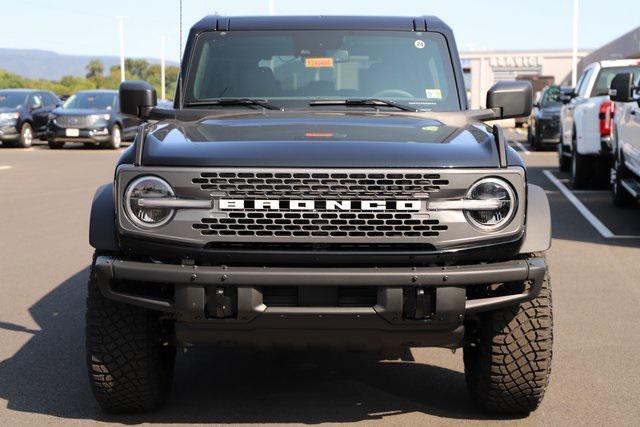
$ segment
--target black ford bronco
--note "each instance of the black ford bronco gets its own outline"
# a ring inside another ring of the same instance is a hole
[[[143,81],[123,82],[119,92],[122,113],[143,119],[134,144],[124,152],[116,167],[114,181],[97,189],[91,212],[90,243],[95,249],[88,290],[86,326],[87,363],[94,396],[105,410],[124,412],[159,408],[169,393],[177,347],[202,346],[269,347],[273,345],[306,348],[320,346],[375,352],[385,358],[400,358],[408,347],[463,348],[466,379],[470,395],[480,408],[495,413],[527,414],[540,404],[549,378],[552,348],[551,287],[543,252],[550,247],[550,212],[544,190],[528,183],[523,161],[508,144],[501,128],[485,121],[529,115],[533,101],[530,82],[499,82],[488,92],[486,110],[468,110],[459,57],[451,29],[436,17],[211,17],[202,19],[190,30],[173,109],[158,109],[154,89]]]

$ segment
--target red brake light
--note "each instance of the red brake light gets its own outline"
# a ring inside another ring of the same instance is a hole
[[[601,103],[599,111],[599,116],[600,132],[601,136],[610,136],[612,127],[615,110],[615,105],[611,100],[606,100]]]

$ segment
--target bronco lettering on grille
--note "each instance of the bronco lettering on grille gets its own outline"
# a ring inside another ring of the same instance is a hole
[[[296,199],[254,199],[250,200],[238,199],[219,199],[219,206],[220,210],[278,210],[301,211],[312,211],[317,210],[340,211],[358,210],[365,211],[403,211],[418,212],[421,208],[421,200],[318,200]]]

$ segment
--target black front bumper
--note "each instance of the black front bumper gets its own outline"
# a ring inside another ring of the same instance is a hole
[[[50,123],[48,128],[47,137],[48,140],[56,142],[72,142],[93,143],[97,144],[107,142],[110,140],[110,132],[109,128],[104,126],[88,128],[78,128],[78,136],[67,136],[67,129],[56,125],[54,123]]]
[[[520,303],[534,298],[540,291],[547,268],[543,258],[449,267],[392,267],[384,268],[366,267],[358,268],[254,267],[194,266],[160,264],[125,260],[101,255],[95,261],[95,272],[99,287],[105,298],[164,312],[176,319],[176,338],[180,344],[219,344],[224,343],[249,344],[322,342],[333,345],[342,343],[347,346],[433,346],[455,348],[461,345],[464,334],[463,322],[466,316]],[[375,287],[377,291],[376,303],[366,307],[322,306],[286,307],[266,305],[263,299],[263,288],[288,286],[311,287]],[[420,319],[406,317],[406,296],[418,289],[430,293],[434,300],[432,315]],[[469,298],[468,287],[509,282],[529,282],[519,293],[475,299]],[[237,294],[233,315],[222,318],[212,317],[212,295],[219,289],[233,289]],[[127,282],[174,287],[169,298],[153,298],[113,284]]]
[[[0,126],[0,141],[7,142],[11,142],[19,140],[20,135],[16,125],[14,124],[4,124]]]
[[[561,136],[561,131],[559,122],[559,118],[554,118],[548,119],[538,119],[537,126],[537,134],[541,142],[546,143],[559,143]]]

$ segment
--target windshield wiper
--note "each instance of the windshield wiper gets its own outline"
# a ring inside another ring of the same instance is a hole
[[[221,106],[246,106],[250,108],[256,106],[271,110],[285,110],[281,107],[273,104],[268,101],[263,99],[241,98],[226,98],[224,99],[207,99],[189,102],[186,106],[208,106],[212,105]]]
[[[355,99],[333,100],[319,100],[311,101],[309,105],[313,107],[318,106],[342,105],[349,106],[368,106],[375,107],[386,106],[399,109],[405,111],[418,112],[419,110],[393,101],[373,98],[367,98],[365,99]]]

